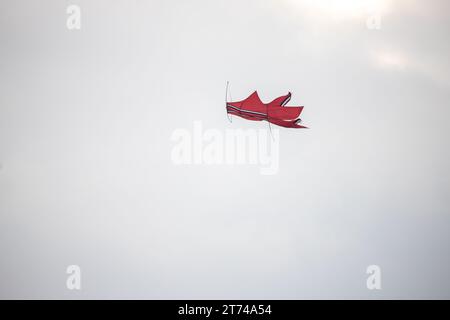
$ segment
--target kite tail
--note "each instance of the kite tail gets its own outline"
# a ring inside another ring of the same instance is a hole
[[[267,122],[269,127],[269,131],[273,142],[274,141],[275,141],[272,131],[271,122],[269,120],[268,105],[266,105],[266,106]]]
[[[267,121],[269,126],[269,130],[273,143],[275,140],[275,139],[272,132],[272,129],[270,121]]]

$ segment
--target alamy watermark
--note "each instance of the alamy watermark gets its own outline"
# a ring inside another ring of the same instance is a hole
[[[381,268],[377,265],[371,265],[367,267],[366,272],[369,276],[366,281],[366,283],[367,289],[372,290],[381,290]]]
[[[366,21],[366,25],[369,30],[380,30],[381,28],[381,14],[377,12],[374,12],[370,14]]]
[[[204,129],[202,125],[201,121],[194,121],[192,129],[178,129],[174,130],[171,136],[171,141],[175,142],[171,152],[171,159],[174,165],[258,165],[260,169],[260,173],[264,175],[273,175],[277,173],[279,168],[279,129],[273,128],[270,133],[269,129],[228,129],[224,130],[212,129]]]
[[[69,276],[67,277],[66,284],[67,289],[72,290],[81,290],[81,268],[77,265],[69,265],[66,270],[66,272]]]
[[[77,30],[81,29],[81,10],[79,6],[77,5],[69,5],[66,10],[66,12],[69,16],[67,17],[66,24],[67,29],[72,30]]]

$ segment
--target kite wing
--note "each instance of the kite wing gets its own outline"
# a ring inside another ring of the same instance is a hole
[[[230,114],[236,115],[245,119],[259,121],[267,119],[267,110],[266,106],[260,99],[256,90],[247,98],[241,101],[235,102],[227,102],[227,112]]]

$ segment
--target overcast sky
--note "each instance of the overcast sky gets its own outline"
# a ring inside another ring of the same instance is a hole
[[[97,298],[204,299],[401,298],[450,298],[450,154],[449,150],[450,46],[450,2],[445,0],[314,0],[274,0],[42,1],[1,0],[0,10],[0,298]],[[171,133],[180,128],[192,130],[194,121],[200,121],[205,129],[267,129],[267,124],[235,118],[230,124],[224,110],[225,83],[230,80],[233,100],[243,99],[256,89],[265,102],[292,91],[291,105],[305,105],[302,118],[310,130],[279,129],[279,173],[265,177],[255,165],[173,165]],[[82,291],[71,291],[66,288],[66,266],[79,265],[82,271]],[[382,291],[366,289],[366,267],[378,264],[382,273]],[[74,3],[81,8],[81,30],[68,30],[66,7]]]

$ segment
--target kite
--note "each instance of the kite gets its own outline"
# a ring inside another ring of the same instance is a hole
[[[234,115],[248,120],[257,121],[268,121],[268,122],[282,127],[291,128],[307,128],[307,127],[300,125],[301,121],[299,117],[303,109],[303,106],[291,106],[287,107],[286,104],[291,100],[291,94],[290,92],[286,95],[278,97],[269,103],[263,103],[259,97],[257,91],[255,91],[247,98],[241,101],[233,102],[226,102],[227,115]]]

